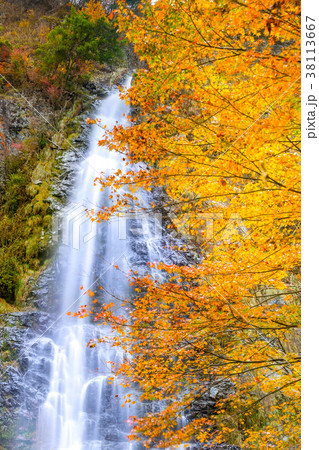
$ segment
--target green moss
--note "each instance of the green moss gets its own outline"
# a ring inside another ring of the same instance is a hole
[[[34,184],[29,184],[26,188],[26,190],[28,194],[30,197],[34,197],[38,192],[39,190],[39,186],[38,186]]]
[[[25,281],[39,273],[41,268],[50,255],[52,212],[51,203],[48,198],[54,199],[51,193],[51,181],[60,175],[59,156],[72,145],[72,141],[78,136],[82,129],[78,114],[84,109],[91,105],[91,101],[85,101],[85,94],[78,92],[73,94],[72,101],[66,102],[63,109],[56,110],[51,106],[50,114],[56,130],[55,134],[38,118],[31,118],[27,134],[21,145],[23,150],[8,161],[8,175],[5,181],[5,193],[0,200],[0,276],[2,271],[4,275],[1,286],[0,297],[4,299],[1,310],[9,310],[6,305],[14,303],[20,308],[25,308],[24,300],[27,296],[30,285]],[[61,199],[57,198],[57,203],[61,203]]]
[[[17,173],[12,173],[7,181],[5,197],[4,211],[9,214],[13,214],[16,213],[18,208],[27,197],[26,188],[28,180],[26,175],[22,171]]]
[[[16,310],[18,309],[14,306],[6,302],[4,299],[0,298],[0,314],[4,314],[6,313],[18,311]]]
[[[32,237],[27,241],[26,242],[26,257],[29,259],[33,259],[37,257],[39,253],[40,250],[39,239],[37,235]]]
[[[7,426],[3,426],[2,429],[0,427],[0,440],[5,446],[5,441],[9,441],[8,442],[14,438],[15,434],[15,429],[13,425],[9,427],[9,426],[5,425]],[[3,417],[5,417],[4,415],[8,416],[8,413],[4,407],[3,410]],[[0,450],[5,450],[9,447],[5,447],[0,444]]]
[[[15,291],[19,276],[16,260],[12,257],[4,258],[2,254],[2,258],[0,260],[0,298],[4,299],[6,302],[11,304],[14,303],[15,297]]]
[[[52,216],[50,215],[46,215],[43,219],[43,226],[48,229],[51,225],[52,221]]]
[[[40,149],[44,149],[48,143],[47,136],[47,135],[44,129],[41,129],[37,136],[37,142],[38,146]]]
[[[17,169],[16,173],[12,172],[6,181],[5,195],[0,208],[0,298],[4,298],[6,302],[12,303],[17,300],[19,295],[27,295],[27,290],[21,287],[20,281],[25,275],[26,271],[37,271],[41,263],[47,257],[46,252],[50,243],[50,234],[49,229],[51,222],[51,211],[47,199],[50,195],[49,182],[53,169],[56,164],[54,151],[46,149],[42,153],[34,153],[32,148],[28,158],[24,161],[24,165],[18,164],[16,166],[12,165],[12,170]]]

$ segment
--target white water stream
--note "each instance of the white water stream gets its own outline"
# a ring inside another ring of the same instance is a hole
[[[82,296],[81,284],[85,290],[89,288],[96,293],[102,285],[118,297],[125,298],[130,294],[129,283],[121,271],[115,269],[111,263],[117,264],[126,273],[129,269],[128,261],[131,250],[129,238],[123,239],[119,232],[119,223],[115,221],[94,226],[85,213],[85,208],[97,210],[108,203],[108,191],[101,192],[99,183],[94,187],[94,179],[102,172],[109,173],[117,169],[125,170],[122,156],[97,145],[104,131],[94,126],[90,136],[90,147],[86,159],[81,164],[63,223],[63,242],[60,246],[59,257],[60,275],[57,280],[60,294],[60,313],[62,317],[57,325],[52,338],[42,338],[43,346],[49,347],[52,355],[50,371],[50,389],[46,400],[39,410],[37,432],[37,450],[96,450],[105,449],[132,450],[139,447],[127,440],[129,425],[125,422],[134,412],[134,408],[126,406],[122,409],[124,391],[119,382],[107,383],[112,371],[106,361],[120,362],[123,357],[121,350],[115,350],[106,344],[99,345],[93,349],[87,349],[86,344],[92,337],[105,336],[107,329],[95,326],[89,319],[70,318],[66,315],[66,311],[76,311],[80,305],[88,304],[90,296]],[[102,101],[96,115],[107,128],[112,128],[116,122],[126,124],[123,114],[128,112],[127,107],[119,98],[118,91],[116,89]],[[131,83],[128,78],[126,84]]]

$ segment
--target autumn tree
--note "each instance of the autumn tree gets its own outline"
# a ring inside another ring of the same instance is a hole
[[[137,188],[151,189],[156,186],[164,188],[171,199],[165,206],[175,213],[174,228],[180,232],[187,222],[189,234],[199,237],[203,258],[199,265],[188,266],[157,264],[157,270],[166,272],[167,282],[163,283],[153,277],[132,276],[132,283],[136,285],[137,295],[132,305],[130,320],[115,317],[107,306],[96,316],[99,321],[113,323],[116,330],[123,322],[131,327],[122,339],[115,337],[132,356],[117,371],[142,387],[142,400],[165,400],[162,411],[137,418],[131,437],[144,440],[145,447],[168,448],[193,439],[203,443],[226,442],[257,449],[299,449],[299,428],[300,352],[299,348],[300,212],[300,5],[294,0],[209,1],[205,0],[159,0],[153,5],[148,1],[141,2],[138,15],[122,4],[119,17],[120,29],[133,44],[145,67],[135,74],[132,86],[123,96],[139,114],[129,118],[130,126],[117,126],[101,143],[121,152],[130,163],[145,162],[147,167],[99,178],[103,187],[118,195],[116,203],[98,213],[96,220],[108,219],[114,212],[131,208],[133,199],[138,204]],[[194,408],[199,398],[214,403],[204,411]],[[189,419],[185,427],[178,427],[178,420],[183,414]],[[116,192],[128,183],[133,194]],[[230,382],[227,394],[219,387]]]
[[[105,5],[103,5],[100,1],[94,0],[89,0],[86,4],[81,10],[83,12],[94,22],[102,18],[106,18],[107,12]]]

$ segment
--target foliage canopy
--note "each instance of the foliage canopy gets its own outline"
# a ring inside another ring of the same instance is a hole
[[[124,32],[145,64],[136,74],[131,88],[122,95],[138,112],[138,116],[128,118],[130,126],[116,126],[101,143],[123,153],[130,163],[146,162],[149,168],[138,168],[100,178],[103,187],[118,195],[116,203],[98,213],[96,220],[107,219],[117,211],[131,208],[132,200],[139,201],[134,192],[141,187],[150,191],[154,186],[164,187],[171,198],[166,207],[175,213],[174,228],[181,233],[186,226],[189,235],[195,237],[203,252],[202,263],[190,266],[157,264],[157,270],[166,272],[167,280],[164,284],[155,276],[140,277],[131,274],[137,292],[129,321],[124,317],[115,317],[110,303],[103,306],[96,319],[114,325],[114,345],[122,345],[131,355],[116,371],[142,386],[142,400],[164,400],[163,410],[136,419],[131,438],[142,439],[146,447],[169,448],[194,439],[209,445],[224,441],[249,449],[292,449],[300,447],[300,347],[300,64],[300,4],[294,0],[209,1],[205,0],[159,0],[154,4],[146,0],[140,3],[138,15],[122,4],[119,18],[120,30]],[[213,404],[205,411],[194,408],[199,399],[213,399]],[[218,389],[226,380],[233,387],[224,396]],[[176,427],[182,414],[188,417],[188,423],[181,428]],[[117,191],[129,183],[132,194]],[[213,221],[214,228],[207,225]]]

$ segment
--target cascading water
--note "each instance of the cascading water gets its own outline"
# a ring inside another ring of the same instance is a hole
[[[105,130],[94,127],[90,139],[90,146],[87,158],[81,164],[70,203],[66,209],[62,227],[64,244],[60,245],[58,259],[59,275],[56,280],[57,290],[60,297],[60,319],[54,327],[52,338],[42,338],[37,344],[38,351],[50,356],[50,387],[46,400],[39,409],[37,432],[37,449],[82,450],[114,449],[122,450],[137,449],[137,445],[129,442],[127,438],[129,427],[126,421],[135,411],[127,406],[122,407],[124,391],[120,384],[108,382],[111,371],[107,361],[120,362],[123,356],[120,350],[115,350],[105,344],[99,345],[93,349],[87,349],[86,344],[92,338],[107,335],[107,329],[94,326],[89,319],[75,319],[67,317],[66,311],[76,311],[82,303],[87,303],[88,296],[82,297],[81,285],[97,293],[101,284],[107,291],[112,291],[119,298],[128,297],[130,288],[124,273],[128,271],[131,248],[129,238],[125,239],[119,232],[119,222],[100,223],[97,227],[86,217],[85,209],[93,209],[97,210],[106,204],[107,194],[101,190],[99,185],[94,186],[94,180],[103,170],[106,174],[117,169],[126,170],[121,156],[107,151],[106,147],[99,147],[98,142]],[[116,90],[102,101],[97,115],[108,128],[112,128],[116,122],[123,123],[123,114],[127,112],[127,106],[120,99]],[[122,271],[116,270],[113,264],[121,266]],[[130,84],[130,77],[125,83]]]
[[[102,192],[99,183],[94,187],[94,180],[103,172],[108,174],[119,169],[123,172],[127,170],[120,154],[110,152],[97,144],[104,132],[103,128],[93,127],[86,159],[79,164],[76,179],[67,205],[62,213],[62,225],[59,229],[62,238],[54,265],[39,280],[40,290],[36,296],[40,306],[39,335],[30,329],[28,344],[20,356],[20,364],[24,369],[23,382],[25,399],[22,405],[13,449],[58,450],[139,450],[144,447],[139,443],[131,443],[127,437],[131,428],[127,420],[133,415],[140,416],[148,412],[158,412],[165,406],[165,402],[127,404],[122,407],[126,391],[119,381],[108,382],[113,370],[110,361],[118,365],[126,356],[122,350],[104,343],[93,348],[87,348],[87,343],[92,339],[108,336],[111,331],[108,327],[97,327],[92,320],[92,316],[85,319],[67,317],[67,311],[77,311],[81,305],[89,303],[89,296],[82,293],[89,289],[101,303],[113,301],[117,312],[123,313],[121,309],[122,300],[133,294],[126,275],[130,269],[137,270],[140,275],[149,273],[148,261],[163,261],[167,263],[185,263],[184,257],[170,248],[170,238],[166,235],[162,236],[162,227],[160,214],[151,217],[138,213],[99,224],[93,223],[87,218],[86,210],[99,209],[110,204],[108,190]],[[121,99],[115,90],[102,101],[96,114],[109,129],[118,123],[126,124],[125,115],[129,109]],[[156,195],[139,189],[138,194],[140,204],[147,210]],[[57,319],[49,324],[52,318],[45,310],[58,303]],[[36,433],[34,438],[34,413],[38,408]],[[151,273],[157,278],[161,275],[153,268]],[[125,83],[128,87],[132,79],[128,77]],[[139,397],[133,389],[132,396]],[[178,425],[183,427],[183,419]]]

